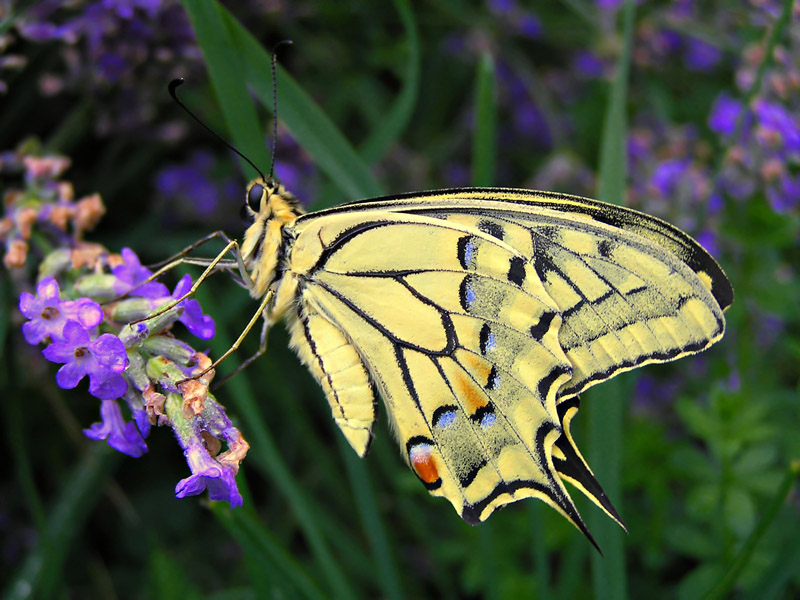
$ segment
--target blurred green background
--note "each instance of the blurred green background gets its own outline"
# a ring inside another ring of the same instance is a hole
[[[798,412],[798,208],[800,204],[800,13],[792,0],[739,2],[643,1],[634,8],[613,0],[438,2],[237,2],[120,0],[100,2],[0,2],[0,153],[22,145],[69,157],[77,197],[99,191],[109,212],[91,237],[114,251],[129,245],[147,262],[157,262],[217,228],[240,237],[239,209],[252,172],[190,120],[166,95],[167,82],[184,75],[183,99],[198,115],[266,170],[270,159],[272,94],[268,49],[284,38],[295,42],[279,51],[277,175],[311,210],[374,195],[481,183],[567,192],[627,204],[671,221],[701,241],[724,267],[737,292],[724,340],[702,355],[629,373],[588,392],[573,428],[578,443],[630,530],[625,536],[594,506],[573,494],[605,556],[551,509],[536,501],[515,503],[476,528],[463,523],[444,500],[431,498],[404,464],[381,413],[371,454],[361,462],[341,440],[319,388],[288,348],[283,327],[272,330],[268,354],[216,394],[253,447],[238,478],[246,506],[233,511],[198,497],[176,501],[172,489],[188,472],[180,450],[166,429],[152,431],[147,455],[133,460],[83,438],[80,430],[97,419],[98,402],[81,387],[67,392],[55,386],[54,367],[21,340],[15,306],[24,277],[2,270],[3,452],[9,464],[0,486],[1,584],[8,598],[565,598],[793,598],[800,594],[800,505],[790,461],[800,459],[800,416]],[[218,323],[211,356],[222,354],[257,307],[231,280],[217,276],[202,286],[197,298]],[[239,357],[250,356],[259,342],[253,334]],[[1,168],[3,190],[17,185]]]

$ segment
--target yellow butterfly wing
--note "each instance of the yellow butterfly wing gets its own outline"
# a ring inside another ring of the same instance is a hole
[[[393,426],[409,464],[432,494],[446,497],[467,522],[482,522],[498,507],[532,495],[544,499],[589,536],[561,480],[567,478],[618,522],[619,518],[572,441],[568,425],[578,408],[576,393],[619,372],[648,362],[668,360],[702,349],[723,335],[722,309],[730,303],[731,289],[719,267],[692,239],[667,224],[638,213],[572,197],[493,189],[447,191],[357,203],[300,217],[291,232],[296,239],[286,260],[290,280],[278,292],[292,298],[289,319],[293,345],[324,388],[338,425],[360,456],[367,451],[375,415],[376,391],[384,399]]]

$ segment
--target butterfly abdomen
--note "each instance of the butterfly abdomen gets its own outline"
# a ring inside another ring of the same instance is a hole
[[[356,349],[339,328],[321,314],[310,304],[301,300],[296,312],[292,311],[289,321],[290,344],[320,384],[329,403],[334,420],[353,449],[362,457],[367,453],[372,439],[372,431],[376,415],[376,396],[370,377]]]

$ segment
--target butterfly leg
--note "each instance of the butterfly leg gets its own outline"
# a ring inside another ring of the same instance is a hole
[[[258,350],[252,355],[244,361],[232,372],[227,375],[213,386],[212,391],[214,391],[219,388],[236,375],[248,367],[265,353],[267,349],[267,337],[270,327],[270,322],[266,319],[264,319],[260,339],[260,345]]]
[[[246,277],[247,272],[240,254],[237,240],[231,240],[225,247],[215,258],[209,261],[207,267],[203,272],[196,280],[189,290],[179,298],[168,304],[156,312],[136,321],[131,322],[133,324],[151,319],[167,312],[196,293],[201,284],[211,275],[227,253],[233,251],[237,259],[237,266],[245,277],[245,282],[249,281],[249,277]],[[165,271],[167,267],[171,267],[172,263],[164,266],[148,279],[151,280]],[[180,261],[184,259],[177,259]]]
[[[160,269],[166,265],[170,264],[192,252],[201,246],[212,240],[220,238],[225,244],[230,244],[231,240],[222,230],[218,230],[196,241],[172,256],[164,260],[148,265],[149,268],[154,269]]]
[[[269,290],[262,300],[257,310],[242,332],[226,352],[224,353],[206,369],[188,379],[197,379],[214,369],[224,360],[236,351],[262,315],[267,306],[274,296],[274,290]],[[232,373],[226,377],[215,386],[215,389],[234,375],[248,366],[266,351],[266,335],[269,329],[267,320],[265,318],[261,336],[261,344],[258,352],[249,358]]]

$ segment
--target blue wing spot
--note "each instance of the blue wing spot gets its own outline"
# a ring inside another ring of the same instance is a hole
[[[432,419],[432,423],[434,427],[445,428],[453,424],[457,418],[458,412],[457,414],[458,407],[451,405],[445,405],[437,408],[434,412]]]
[[[484,323],[479,334],[479,346],[481,353],[485,355],[488,351],[496,349],[496,340],[494,332],[492,332],[488,323]]]
[[[457,255],[462,268],[467,269],[472,266],[477,254],[477,248],[474,237],[468,235],[459,239],[457,246]]]
[[[470,309],[472,304],[477,300],[477,295],[472,286],[470,276],[466,276],[462,281],[459,291],[459,297],[462,308],[466,311]]]
[[[488,403],[488,404],[480,408],[470,417],[472,421],[478,423],[481,428],[486,429],[492,426],[496,421],[496,416],[494,407],[492,403]]]

